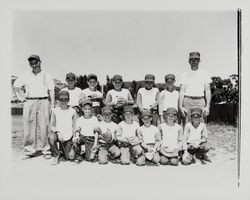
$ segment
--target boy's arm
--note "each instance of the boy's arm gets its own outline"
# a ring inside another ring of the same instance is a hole
[[[205,93],[206,106],[203,111],[205,117],[209,115],[210,106],[211,98],[211,93],[210,84],[208,83],[207,85],[206,83],[204,87]]]
[[[132,96],[130,92],[128,90],[128,99],[127,104],[131,105],[134,104],[134,101]]]
[[[182,147],[183,145],[183,150],[187,150],[187,142],[189,135],[189,127],[186,125],[184,129],[183,140],[182,145],[183,143]]]
[[[208,142],[207,141],[207,139],[208,137],[206,125],[204,123],[204,128],[202,130],[201,134],[201,138],[200,143]]]
[[[75,110],[72,118],[72,124],[73,134],[75,132],[76,128],[76,123],[78,116],[76,112]]]
[[[142,101],[142,97],[140,91],[140,89],[137,94],[137,100],[136,98],[138,109],[139,107],[140,112],[144,111],[143,110]]]
[[[126,138],[122,137],[122,129],[119,125],[117,129],[116,140],[117,140],[121,142],[127,142]]]
[[[160,148],[162,139],[162,134],[161,129],[159,129],[155,136],[155,149],[158,150]]]
[[[150,106],[154,109],[156,109],[159,103],[159,93],[160,95],[158,88],[157,91],[155,98],[155,103],[154,101],[153,105]]]
[[[104,102],[105,105],[108,106],[115,106],[115,103],[112,102],[112,97],[110,93],[108,92],[106,96],[106,98]]]
[[[165,94],[161,93],[159,95],[159,114],[162,119],[163,113],[163,107],[164,99],[164,95]]]
[[[180,86],[179,98],[178,103],[179,109],[181,113],[182,116],[186,117],[187,113],[187,111],[183,106],[184,97],[184,93],[186,89],[186,85],[182,84]]]
[[[144,141],[142,132],[140,131],[142,130],[137,129],[136,131],[136,135],[141,142],[141,146],[145,149],[147,149],[147,145]]]
[[[55,133],[56,131],[57,133],[56,126],[56,116],[53,110],[51,114],[50,124],[50,128],[51,132]]]
[[[181,126],[180,129],[178,131],[178,141],[177,148],[178,150],[182,150],[183,144],[183,130]]]

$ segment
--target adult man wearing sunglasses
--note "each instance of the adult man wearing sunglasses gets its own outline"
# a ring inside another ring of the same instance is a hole
[[[209,73],[204,70],[199,68],[200,58],[200,53],[198,52],[190,52],[189,57],[189,63],[191,67],[191,69],[185,72],[184,73],[181,78],[180,83],[179,109],[179,110],[181,114],[184,118],[184,125],[191,120],[191,115],[190,111],[194,108],[200,108],[203,112],[203,117],[207,117],[209,114],[210,109],[211,93],[210,85],[211,79],[208,74]]]
[[[51,158],[51,154],[50,149],[48,142],[49,125],[50,109],[54,107],[54,83],[52,77],[47,73],[41,69],[41,61],[39,55],[31,55],[28,59],[31,70],[27,71],[20,75],[17,79],[14,84],[14,90],[16,94],[19,101],[24,102],[23,115],[24,139],[24,149],[27,156],[35,156],[36,151],[41,149],[42,153],[46,159]],[[21,96],[20,88],[25,87],[25,97]],[[41,137],[41,144],[38,143],[38,133]],[[48,101],[50,96],[50,102]]]

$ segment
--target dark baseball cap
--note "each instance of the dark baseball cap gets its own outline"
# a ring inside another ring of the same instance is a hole
[[[155,80],[155,76],[152,74],[147,74],[145,77],[145,81],[154,82]]]
[[[199,108],[195,108],[191,110],[191,116],[196,115],[194,114],[199,114],[197,115],[202,116],[202,110]]]
[[[91,100],[87,99],[80,99],[79,101],[79,105],[82,106],[83,106],[88,104],[92,106],[93,104]]]
[[[37,55],[32,55],[31,56],[30,55],[28,59],[29,63],[31,60],[35,60],[40,61],[40,57]]]
[[[87,80],[91,80],[89,79],[94,78],[96,81],[97,79],[97,75],[93,74],[89,74],[87,78]]]
[[[65,90],[61,90],[59,93],[59,99],[63,99],[64,98],[65,99],[69,99],[69,92]]]
[[[198,58],[199,59],[200,57],[200,53],[198,52],[190,52],[189,55],[189,59],[196,58]]]
[[[143,118],[145,116],[152,116],[152,114],[150,110],[146,110],[142,112],[141,118]]]
[[[66,74],[66,80],[76,80],[76,75],[74,73],[70,72]]]
[[[169,107],[169,109],[168,107],[166,111],[163,111],[167,114],[173,114],[177,115],[178,112],[176,108],[173,107]]]
[[[111,114],[112,113],[112,109],[111,106],[104,106],[102,109],[102,114]]]
[[[126,112],[134,112],[134,110],[132,106],[127,105],[125,106],[124,106],[123,110],[124,114]]]
[[[173,74],[168,74],[165,76],[165,80],[170,79],[171,79],[175,81],[175,75]]]
[[[120,75],[114,75],[112,79],[113,81],[120,80],[122,81],[122,76]]]

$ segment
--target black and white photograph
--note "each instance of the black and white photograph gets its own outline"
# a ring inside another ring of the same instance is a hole
[[[171,9],[165,4],[140,4],[133,8],[132,4],[110,7],[104,4],[51,4],[39,1],[38,4],[3,4],[0,24],[4,28],[0,38],[5,42],[1,48],[4,64],[9,66],[3,75],[6,80],[2,85],[3,89],[8,83],[7,91],[6,110],[3,140],[7,141],[1,147],[6,173],[2,170],[6,178],[1,180],[0,199],[67,199],[71,198],[104,199],[150,199],[155,198],[170,199],[224,199],[248,199],[250,195],[245,186],[247,179],[245,162],[249,161],[247,151],[249,145],[245,122],[247,110],[243,98],[247,99],[248,92],[243,93],[246,82],[242,82],[248,74],[242,61],[244,54],[244,38],[249,36],[242,34],[244,17],[250,15],[244,7],[234,6],[227,9],[218,9],[193,8],[188,4],[187,9],[177,4]],[[1,24],[6,19],[5,25]]]

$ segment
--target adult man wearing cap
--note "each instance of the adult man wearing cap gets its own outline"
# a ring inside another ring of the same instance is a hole
[[[96,75],[94,74],[89,74],[87,78],[87,82],[89,87],[83,90],[83,95],[84,93],[85,98],[90,99],[93,103],[93,112],[95,116],[101,115],[101,104],[100,104],[103,99],[103,94],[99,91],[97,89],[98,82],[96,81],[98,80]]]
[[[157,105],[158,107],[159,89],[155,87],[154,88],[155,76],[152,74],[147,74],[145,77],[145,87],[139,89],[137,95],[137,103],[140,113],[142,114],[143,111],[147,110],[151,110],[152,114],[152,123],[153,125],[157,126],[158,114],[158,110]]]
[[[178,110],[178,105],[179,93],[176,89],[175,91],[175,75],[173,74],[167,74],[165,77],[165,87],[167,87],[163,90],[161,92],[159,96],[159,113],[161,121],[162,124],[164,121],[163,116],[163,112],[167,110],[168,108],[172,107]]]
[[[134,101],[130,92],[128,89],[123,88],[123,80],[121,75],[114,75],[112,79],[112,83],[114,87],[115,88],[111,90],[107,93],[105,101],[105,105],[112,106],[113,108],[113,116],[112,118],[115,123],[119,123],[122,119],[123,111],[124,106],[134,104]]]
[[[211,79],[206,71],[202,69],[199,69],[200,57],[200,53],[198,52],[191,52],[189,55],[189,63],[191,67],[191,69],[185,72],[184,73],[181,78],[180,83],[179,109],[181,113],[185,120],[184,119],[184,124],[190,121],[191,117],[190,114],[190,110],[197,107],[201,109],[202,109],[204,118],[205,117],[209,115],[211,96],[210,84],[211,80]]]
[[[41,61],[39,56],[35,55],[31,55],[28,59],[31,70],[25,72],[15,81],[14,86],[14,90],[19,100],[24,103],[23,114],[24,138],[24,147],[26,154],[30,156],[34,156],[39,147],[37,145],[38,131],[41,136],[41,146],[42,152],[45,158],[50,158],[51,156],[50,148],[48,142],[49,125],[50,107],[53,108],[54,106],[54,83],[52,77],[47,73],[41,69]],[[21,96],[20,88],[24,86],[26,91],[25,98]],[[49,96],[50,100],[51,106],[49,103]]]

